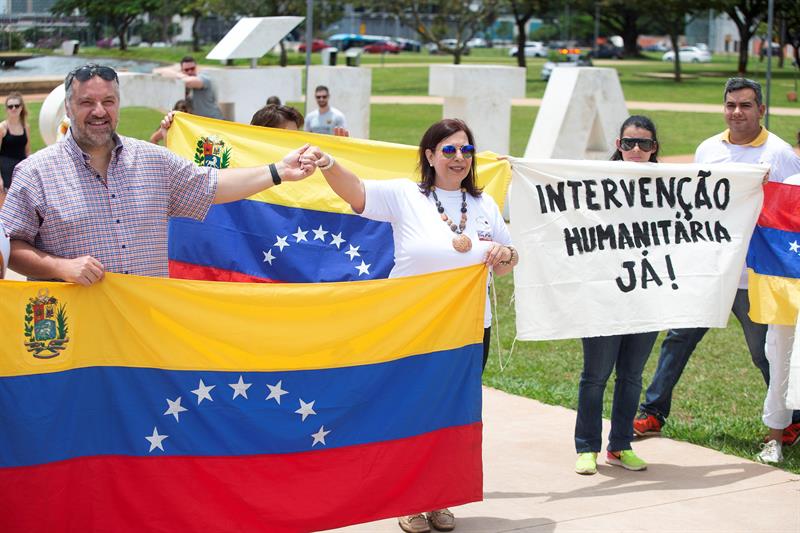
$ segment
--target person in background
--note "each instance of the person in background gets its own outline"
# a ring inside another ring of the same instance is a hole
[[[299,111],[292,107],[281,105],[269,104],[255,112],[251,120],[251,125],[291,130],[299,130],[303,127],[304,121],[302,114]]]
[[[14,169],[18,163],[30,155],[30,129],[27,123],[27,110],[22,95],[17,92],[12,92],[7,96],[5,104],[6,110],[6,119],[0,122],[0,173],[2,177],[2,185],[0,185],[0,208],[2,206],[11,183]]]
[[[346,119],[343,113],[330,105],[330,94],[327,87],[321,85],[315,88],[315,98],[318,108],[312,111],[306,115],[305,130],[311,132],[331,135],[336,134],[336,128],[347,129]]]
[[[420,142],[418,154],[419,183],[407,179],[381,180],[362,180],[317,147],[311,146],[301,156],[301,164],[313,164],[320,169],[334,192],[349,203],[354,212],[366,218],[390,223],[392,227],[395,253],[394,262],[389,278],[421,274],[482,263],[491,269],[494,275],[509,274],[520,259],[512,245],[510,235],[497,205],[490,195],[484,194],[477,185],[474,138],[472,132],[462,120],[444,118],[427,129]],[[454,514],[448,509],[438,509],[429,512],[399,517],[399,527],[409,533],[425,533],[432,527],[441,531],[449,531],[455,528]],[[491,320],[490,302],[487,296],[484,317],[483,362],[484,368],[488,357]]]
[[[178,111],[192,114],[193,110],[190,99],[181,99],[176,102],[173,108],[173,111]],[[166,138],[167,131],[161,124],[158,129],[151,135],[150,142],[154,144],[159,144],[161,140]]]
[[[641,333],[582,338],[584,364],[579,384],[578,405],[574,437],[575,446],[578,457],[574,468],[578,474],[591,475],[597,473],[597,456],[601,449],[602,437],[602,420],[604,391],[612,371],[616,371],[611,418],[611,428],[607,446],[606,463],[634,471],[646,470],[647,464],[633,452],[631,445],[633,437],[632,427],[642,387],[642,373],[659,331]],[[633,115],[623,122],[611,161],[657,162],[659,148],[655,124],[648,117]]]
[[[206,74],[198,72],[198,66],[193,56],[185,56],[180,63],[180,71],[176,72],[173,68],[169,67],[154,69],[154,73],[167,77],[180,79],[184,83],[186,90],[186,97],[191,99],[194,114],[210,118],[220,119],[224,118],[217,102],[217,97],[212,80]]]
[[[730,78],[726,83],[723,94],[723,113],[728,129],[703,141],[696,150],[694,162],[707,164],[736,162],[769,165],[769,180],[781,182],[789,176],[800,172],[800,161],[790,145],[760,125],[766,111],[760,84],[747,78]],[[655,374],[645,394],[645,400],[639,407],[639,414],[633,424],[635,434],[640,437],[660,434],[670,412],[673,392],[693,352],[708,330],[704,328],[670,329],[663,341]],[[766,385],[770,385],[770,366],[765,349],[768,329],[766,325],[754,323],[748,316],[749,308],[747,269],[742,265],[743,274],[731,310],[740,323],[752,361],[761,373]],[[784,430],[782,442],[789,446],[800,440],[800,412],[795,412],[791,422]],[[774,445],[763,452],[765,461],[779,456],[779,450]]]

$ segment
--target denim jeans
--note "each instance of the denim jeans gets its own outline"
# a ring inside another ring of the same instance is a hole
[[[696,346],[707,332],[709,328],[689,328],[669,330],[662,344],[656,371],[652,382],[645,393],[645,402],[640,405],[640,411],[653,415],[664,423],[670,412],[673,389],[677,384],[688,361]],[[753,363],[761,372],[766,384],[769,385],[769,365],[765,352],[767,326],[752,322],[748,316],[749,304],[747,289],[739,289],[735,297],[732,310],[742,326],[745,338]]]
[[[645,333],[586,338],[582,339],[584,356],[584,365],[579,387],[578,407],[575,430],[575,445],[577,453],[590,452],[599,452],[601,448],[603,400],[606,385],[612,371],[616,366],[616,375],[611,418],[611,428],[607,450],[612,451],[628,450],[633,436],[633,422],[642,387],[642,372],[659,332]]]

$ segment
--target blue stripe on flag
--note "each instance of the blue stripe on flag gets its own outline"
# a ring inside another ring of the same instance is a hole
[[[750,242],[747,257],[747,266],[759,274],[792,278],[800,278],[800,233],[759,226],[756,226]]]

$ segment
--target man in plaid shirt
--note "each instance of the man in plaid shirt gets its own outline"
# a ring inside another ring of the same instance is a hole
[[[36,153],[17,166],[12,187],[0,214],[11,239],[11,268],[33,279],[58,280],[90,285],[100,280],[106,271],[129,274],[164,277],[168,276],[167,227],[169,216],[188,217],[203,220],[212,203],[224,203],[242,199],[286,180],[301,180],[315,171],[314,166],[300,165],[300,155],[307,147],[292,152],[281,161],[266,167],[223,169],[201,167],[151,143],[120,136],[116,132],[120,102],[119,83],[116,72],[109,67],[89,64],[72,71],[65,79],[66,111],[72,125],[63,140]]]

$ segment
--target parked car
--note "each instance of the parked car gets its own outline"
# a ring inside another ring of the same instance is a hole
[[[324,40],[318,39],[313,39],[312,42],[311,49],[312,53],[318,52],[323,49],[328,47],[328,44]],[[306,52],[306,43],[302,42],[298,47],[298,52]]]
[[[455,49],[459,42],[455,39],[444,39],[440,41],[442,46],[451,49]],[[468,44],[466,44],[462,53],[464,55],[470,55],[470,48]]]
[[[779,43],[771,42],[772,52],[772,56],[775,58],[779,58],[783,56],[783,49]],[[762,44],[759,54],[761,59],[766,58],[768,48],[766,44]]]
[[[544,64],[540,74],[541,80],[548,81],[552,73],[555,68],[573,68],[593,65],[591,58],[587,53],[583,53],[577,49],[562,49],[560,57],[562,61],[549,61]]]
[[[669,46],[662,42],[658,42],[644,47],[643,50],[653,52],[665,52],[671,49]]]
[[[695,46],[690,46],[686,47],[681,47],[679,51],[679,55],[681,62],[694,63],[706,63],[711,62],[711,55],[707,50],[703,50]],[[674,51],[667,51],[662,57],[662,61],[674,61]]]
[[[531,41],[527,41],[525,44],[524,53],[525,57],[547,57],[548,49],[544,47],[543,42]],[[514,46],[509,49],[509,57],[517,57],[518,53],[518,46]]]
[[[422,47],[421,43],[419,41],[410,39],[402,38],[396,38],[395,41],[399,45],[400,45],[403,51],[420,52]]]
[[[622,59],[624,56],[624,49],[609,43],[605,43],[598,45],[596,54],[594,50],[589,52],[590,57],[598,59]]]
[[[471,39],[467,42],[467,46],[471,48],[484,48],[488,47],[488,43],[484,38],[476,37]]]
[[[364,47],[364,53],[391,53],[398,54],[403,48],[398,44],[392,41],[383,41],[371,44]]]

